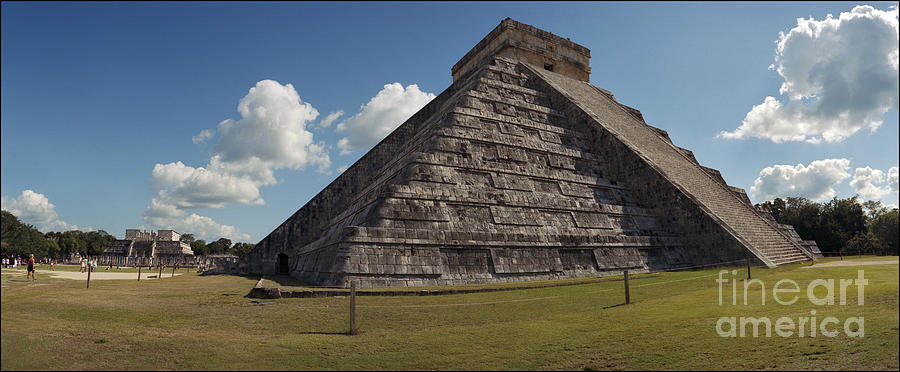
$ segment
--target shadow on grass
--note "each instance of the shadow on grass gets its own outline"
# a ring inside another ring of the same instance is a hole
[[[606,306],[601,308],[601,309],[605,310],[606,309],[614,308],[627,305],[625,303],[621,303],[619,304]]]
[[[303,334],[324,335],[340,335],[349,336],[353,335],[348,331],[344,332],[325,332],[309,331],[307,332],[299,332],[299,334]]]

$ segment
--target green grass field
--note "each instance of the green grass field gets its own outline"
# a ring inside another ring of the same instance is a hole
[[[759,285],[751,286],[749,305],[731,306],[730,282],[725,288],[725,305],[718,305],[717,269],[644,275],[631,281],[632,304],[624,305],[623,282],[612,280],[569,286],[445,296],[357,297],[359,335],[348,336],[348,297],[273,300],[258,304],[245,297],[258,277],[199,276],[192,271],[177,277],[143,281],[94,281],[87,290],[83,281],[52,279],[40,270],[37,283],[25,283],[24,274],[2,272],[2,369],[386,369],[889,369],[898,370],[898,264],[886,265],[803,269],[802,263],[772,269],[753,268],[753,277],[766,283],[766,304],[761,306]],[[720,337],[715,330],[719,317],[792,317],[809,317],[812,309],[819,320],[832,315],[841,321],[834,329],[841,329],[847,317],[864,317],[864,337],[850,338],[842,332],[836,337]],[[770,288],[780,279],[795,279],[804,291],[813,279],[855,279],[859,270],[866,271],[865,305],[858,306],[856,286],[847,289],[847,305],[814,305],[805,297],[786,307],[775,302]],[[898,260],[894,257],[866,257],[862,260]],[[743,267],[735,279],[742,290]]]

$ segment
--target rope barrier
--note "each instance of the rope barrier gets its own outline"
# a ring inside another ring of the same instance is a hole
[[[357,307],[374,308],[431,308],[444,307],[467,306],[489,305],[533,301],[565,297],[560,294],[555,296],[548,296],[532,298],[507,300],[480,302],[441,304],[424,304],[402,305],[357,305]],[[715,274],[703,275],[687,278],[676,279],[667,281],[635,285],[630,287],[644,287],[665,284],[710,277],[718,275],[716,272]],[[580,292],[579,295],[621,290],[617,288],[610,288],[584,292]],[[299,309],[343,308],[345,306],[303,306]],[[592,284],[607,283],[605,282],[598,282]]]

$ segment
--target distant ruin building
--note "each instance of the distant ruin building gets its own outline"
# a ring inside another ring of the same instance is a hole
[[[673,144],[666,131],[646,124],[639,110],[618,103],[610,92],[590,85],[590,50],[569,40],[506,18],[452,68],[453,84],[394,131],[243,256],[236,269],[245,273],[285,273],[315,285],[347,287],[352,279],[367,287],[461,284],[621,274],[622,270],[642,271],[743,263],[746,258],[769,267],[816,258],[817,250],[755,209],[743,189],[728,186],[717,170],[701,166],[690,151]]]
[[[126,229],[125,239],[110,241],[107,245],[101,257],[103,263],[109,262],[113,264],[129,265],[133,261],[147,264],[155,261],[166,262],[180,262],[188,258],[193,257],[194,253],[188,243],[181,241],[181,235],[173,230],[159,230],[155,232],[136,229]]]

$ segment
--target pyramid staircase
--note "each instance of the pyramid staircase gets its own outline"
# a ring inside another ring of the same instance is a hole
[[[780,231],[775,224],[765,218],[751,205],[740,199],[728,186],[712,177],[707,171],[647,124],[612,99],[608,93],[587,83],[573,79],[523,63],[531,72],[539,75],[560,93],[564,95],[606,129],[615,135],[685,193],[705,209],[727,229],[732,233],[758,258],[769,267],[812,259],[813,255]]]

